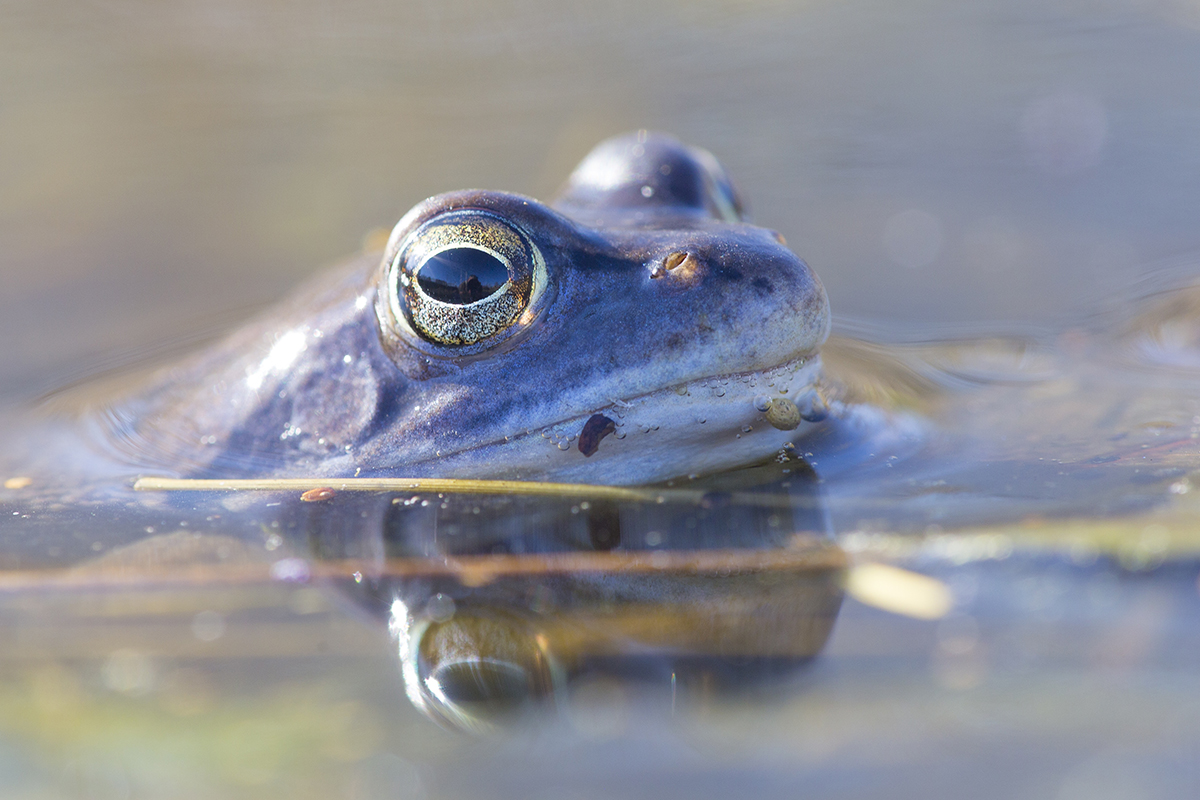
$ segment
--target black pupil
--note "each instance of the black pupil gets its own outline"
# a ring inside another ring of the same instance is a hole
[[[417,282],[426,295],[438,301],[461,305],[472,303],[487,297],[495,292],[508,281],[509,277],[505,264],[492,254],[472,247],[457,247],[441,251],[424,262],[417,275]]]

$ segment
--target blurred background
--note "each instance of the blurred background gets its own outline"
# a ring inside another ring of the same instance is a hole
[[[1194,213],[1200,200],[1200,4],[1188,0],[1015,0],[1011,2],[768,0],[560,3],[535,0],[324,3],[226,0],[101,0],[69,4],[5,0],[0,3],[0,342],[0,396],[25,399],[81,375],[219,330],[360,245],[369,230],[390,226],[410,205],[431,194],[464,187],[503,189],[549,198],[577,160],[600,138],[638,127],[666,130],[713,151],[733,171],[759,223],[778,229],[822,276],[840,318],[871,320],[880,331],[1054,326],[1164,264],[1186,273],[1200,240]]]

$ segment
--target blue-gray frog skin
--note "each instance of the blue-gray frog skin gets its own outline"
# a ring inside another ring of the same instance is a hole
[[[829,331],[829,310],[822,284],[777,234],[745,223],[741,203],[716,158],[665,135],[640,132],[604,141],[577,167],[558,199],[549,205],[512,193],[472,190],[441,194],[417,205],[396,225],[382,259],[366,256],[313,279],[284,303],[214,347],[159,374],[141,393],[109,409],[111,440],[143,471],[192,477],[355,476],[504,478],[632,484],[710,472],[768,458],[814,423],[788,416],[813,419],[821,371],[818,350]]]

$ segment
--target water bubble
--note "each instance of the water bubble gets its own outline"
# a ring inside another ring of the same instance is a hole
[[[766,412],[771,406],[772,400],[769,396],[764,394],[765,395],[759,395],[754,398],[754,405],[756,409],[761,412]]]

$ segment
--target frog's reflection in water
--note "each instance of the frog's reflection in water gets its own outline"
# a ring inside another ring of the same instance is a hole
[[[782,479],[778,467],[745,470],[708,483],[690,482],[685,492],[666,491],[643,502],[523,497],[438,496],[394,498],[379,517],[381,537],[367,546],[310,526],[312,547],[324,558],[373,556],[385,568],[346,584],[346,590],[377,614],[386,615],[397,642],[405,690],[414,704],[438,723],[470,731],[485,732],[528,711],[569,705],[573,686],[600,677],[658,687],[686,699],[784,674],[818,654],[828,637],[841,602],[840,579],[845,557],[831,541],[816,477],[803,462],[794,462]]]

